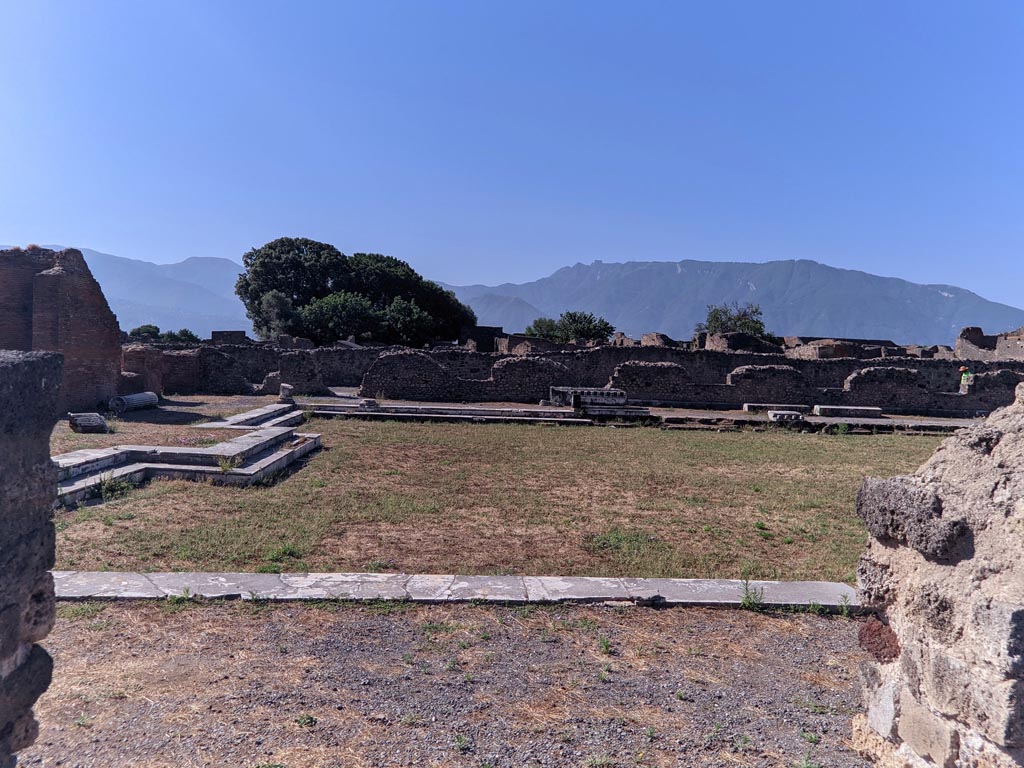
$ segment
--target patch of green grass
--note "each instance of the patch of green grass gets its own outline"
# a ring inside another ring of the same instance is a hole
[[[105,603],[98,601],[85,601],[81,602],[59,602],[56,607],[56,617],[59,619],[71,620],[84,619],[93,619],[102,613],[106,607]]]
[[[318,722],[317,718],[307,713],[303,713],[295,719],[295,723],[301,727],[308,728],[315,726]]]

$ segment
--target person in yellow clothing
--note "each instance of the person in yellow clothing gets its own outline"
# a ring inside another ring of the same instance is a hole
[[[959,392],[960,395],[967,395],[968,386],[973,376],[967,366],[961,366],[959,370],[961,374]]]

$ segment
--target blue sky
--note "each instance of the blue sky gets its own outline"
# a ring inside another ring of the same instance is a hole
[[[50,2],[0,4],[0,243],[60,242],[163,263],[197,255],[238,258],[247,249],[282,235],[306,236],[331,242],[345,251],[380,251],[403,258],[429,277],[454,283],[525,281],[578,261],[711,259],[749,261],[802,258],[925,282],[954,283],[1007,303],[1024,306],[1024,4],[1017,2],[537,2]]]

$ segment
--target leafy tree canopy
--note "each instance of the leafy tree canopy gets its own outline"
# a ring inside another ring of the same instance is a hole
[[[303,238],[280,238],[243,255],[245,271],[238,279],[236,289],[259,336],[267,338],[283,333],[306,336],[323,345],[351,336],[385,342],[420,345],[436,338],[456,338],[463,327],[477,324],[475,314],[449,291],[422,277],[406,263],[396,258],[379,254],[356,253],[348,257],[331,245]]]
[[[707,305],[707,315],[705,321],[696,325],[695,332],[712,334],[721,333],[742,332],[768,341],[777,342],[777,338],[766,329],[761,308],[758,304],[746,303],[741,307],[735,302],[731,304]]]
[[[186,328],[176,331],[161,332],[158,326],[151,324],[145,324],[131,330],[128,335],[134,340],[154,342],[159,341],[171,343],[197,343],[202,341],[197,334]]]
[[[145,324],[131,330],[128,334],[130,338],[135,339],[154,341],[160,336],[160,330],[158,326],[151,324]]]
[[[558,320],[542,317],[535,320],[526,329],[525,333],[529,336],[534,336],[564,343],[574,340],[607,342],[616,329],[605,319],[588,312],[578,311],[568,311],[561,314]]]

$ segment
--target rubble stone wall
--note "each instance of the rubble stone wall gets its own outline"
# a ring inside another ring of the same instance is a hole
[[[960,360],[915,357],[808,359],[792,358],[779,354],[691,350],[662,346],[574,348],[527,356],[480,352],[451,346],[419,351],[400,347],[326,347],[313,350],[289,350],[263,345],[224,345],[162,350],[162,391],[177,394],[208,393],[237,394],[276,392],[277,382],[291,383],[299,395],[327,394],[330,387],[359,387],[362,396],[372,397],[386,391],[388,398],[453,402],[501,401],[534,402],[543,398],[550,385],[595,388],[611,386],[625,389],[632,402],[729,409],[750,401],[880,407],[890,412],[932,415],[972,415],[988,413],[1013,401],[1015,385],[1024,378],[1024,362],[980,361],[969,363],[976,378],[966,397],[958,395]],[[125,369],[138,373],[134,352],[125,354]],[[547,372],[555,378],[542,381]]]
[[[56,492],[56,469],[49,457],[49,438],[54,424],[60,390],[62,361],[60,355],[30,352],[0,351],[0,573],[4,574],[0,584],[0,768],[9,768],[15,764],[12,754],[32,744],[39,730],[30,710],[39,696],[51,683],[52,659],[38,644],[53,628],[55,604],[53,581],[49,571],[54,566],[55,532],[50,515]]]
[[[118,323],[81,253],[72,249],[57,251],[34,247],[0,251],[0,349],[59,352],[64,355],[64,383],[57,405],[59,411],[95,409],[117,394],[120,377],[121,347]]]
[[[1024,452],[1024,385],[1019,385],[1015,403],[992,414],[985,423],[960,431],[943,443],[930,460],[913,475],[886,479],[866,478],[858,494],[857,508],[871,535],[857,571],[862,603],[878,613],[861,628],[861,643],[875,658],[861,670],[866,713],[854,719],[854,742],[880,768],[1008,768],[1024,764]]]

